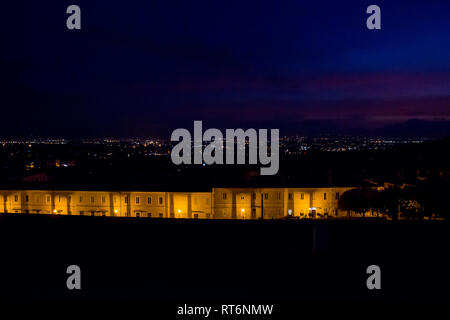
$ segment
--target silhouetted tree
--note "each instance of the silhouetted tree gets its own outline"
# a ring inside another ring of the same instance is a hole
[[[338,206],[340,210],[352,211],[362,215],[365,217],[365,213],[373,209],[373,204],[377,196],[377,191],[372,189],[360,188],[362,189],[352,189],[347,191],[343,193],[339,200]]]
[[[420,206],[422,215],[430,218],[434,215],[441,218],[448,219],[450,214],[450,184],[446,182],[431,182],[417,188],[415,197]]]
[[[392,218],[392,220],[399,220],[399,213],[400,200],[402,192],[400,188],[388,188],[380,191],[378,200],[377,204],[382,211]]]

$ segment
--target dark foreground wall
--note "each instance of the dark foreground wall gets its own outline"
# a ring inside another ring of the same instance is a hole
[[[95,217],[16,215],[0,215],[0,298],[115,299],[146,299],[154,301],[218,303],[244,301],[268,302],[287,301],[362,299],[367,300],[392,299],[449,299],[449,224],[444,222],[336,221],[236,221],[105,218]],[[66,267],[73,264],[80,265],[82,272],[82,290],[70,292],[66,287]],[[372,264],[380,265],[382,289],[378,291],[369,291],[366,286],[366,267]]]

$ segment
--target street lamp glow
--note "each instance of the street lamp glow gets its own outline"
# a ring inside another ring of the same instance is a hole
[[[245,210],[244,207],[243,209],[242,207],[241,212],[243,212],[244,214]]]

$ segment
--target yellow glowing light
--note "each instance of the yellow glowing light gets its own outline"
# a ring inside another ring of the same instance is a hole
[[[55,213],[57,213],[57,210],[55,209],[52,211]]]
[[[181,213],[181,211],[182,210],[178,209],[178,213]]]
[[[113,211],[116,213],[119,211],[116,209]]]
[[[241,212],[245,212],[245,209],[243,208],[242,207]]]

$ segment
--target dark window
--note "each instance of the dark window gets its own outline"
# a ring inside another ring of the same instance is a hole
[[[304,193],[301,193],[301,200],[304,200]]]
[[[327,193],[325,191],[324,196],[324,200],[327,200]]]
[[[337,200],[339,200],[339,196],[340,196],[338,191],[337,193],[336,191],[335,198]]]
[[[288,200],[292,200],[292,193],[289,193],[288,196]]]
[[[152,203],[151,198],[152,197],[148,197],[147,200],[148,204],[151,204]]]
[[[159,204],[162,205],[163,203],[163,197],[159,197]]]

